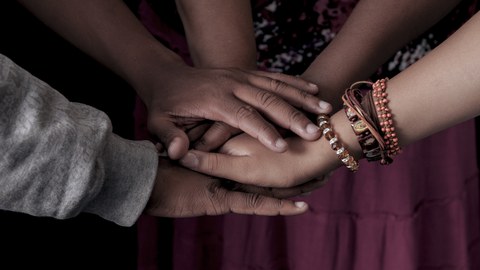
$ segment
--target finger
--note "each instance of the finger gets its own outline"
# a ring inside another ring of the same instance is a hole
[[[201,124],[194,127],[190,129],[186,132],[190,142],[192,143],[200,139],[207,131],[212,125],[213,124],[209,123],[207,124]]]
[[[233,191],[249,193],[254,193],[270,197],[282,199],[289,198],[309,193],[325,185],[327,177],[320,177],[318,178],[297,186],[289,188],[281,188],[263,187],[243,184],[228,180],[222,180],[222,185],[225,189]]]
[[[168,153],[166,151],[164,146],[160,143],[156,143],[155,146],[157,150],[158,155],[161,156],[168,156]]]
[[[219,147],[225,143],[228,139],[235,135],[240,133],[241,131],[225,123],[221,122],[215,122],[203,135],[194,145],[194,149],[207,152],[215,149]]]
[[[255,71],[251,72],[259,76],[268,77],[277,80],[282,81],[298,89],[306,92],[310,94],[315,95],[319,93],[319,89],[317,85],[313,83],[309,82],[302,78],[298,76],[293,76],[277,72],[257,71]]]
[[[328,179],[324,177],[320,177],[318,178],[310,181],[300,185],[290,188],[273,188],[271,191],[272,197],[277,198],[289,198],[301,195],[308,194],[317,189],[322,187],[326,184],[327,180]]]
[[[268,119],[282,127],[289,129],[304,139],[309,140],[314,140],[320,138],[320,128],[307,118],[307,116],[289,104],[284,100],[271,92],[270,92],[248,87],[244,87],[235,93],[238,98],[246,103],[251,105],[263,113]]]
[[[211,183],[207,189],[210,205],[206,205],[206,215],[217,215],[232,212],[230,213],[257,215],[265,215],[269,216],[278,215],[295,215],[303,213],[308,210],[308,205],[304,202],[294,202],[289,200],[279,199],[264,196],[257,194],[229,191],[225,189],[216,181]]]
[[[192,170],[202,173],[220,178],[230,179],[245,184],[254,184],[260,186],[273,186],[272,183],[261,179],[265,179],[264,175],[256,175],[256,173],[262,173],[262,170],[250,170],[256,164],[251,164],[251,159],[247,156],[232,156],[219,153],[212,153],[190,150],[184,157],[179,160],[180,164]]]
[[[164,144],[167,149],[168,156],[174,160],[178,159],[185,155],[188,151],[189,145],[189,141],[187,136],[184,131],[179,128],[172,122],[167,119],[154,119],[155,123],[149,125],[149,130],[157,136],[162,144]]]
[[[296,215],[304,213],[308,210],[308,205],[304,202],[295,202],[288,200],[271,198],[257,194],[236,192],[227,192],[227,201],[229,208],[232,213],[242,214],[261,215],[273,216],[276,215]]]
[[[250,77],[250,82],[256,87],[273,93],[279,96],[295,107],[301,108],[306,111],[313,113],[330,113],[333,107],[328,103],[319,99],[318,97],[306,91],[302,91],[302,88],[295,87],[295,86],[288,82],[288,80],[301,80],[301,79],[278,73],[272,73],[273,75]]]
[[[156,142],[155,147],[157,151],[158,152],[160,153],[164,151],[164,148],[162,144],[161,143],[157,143]]]
[[[223,106],[227,112],[217,112],[222,121],[233,127],[236,127],[253,137],[257,139],[264,145],[270,149],[277,152],[282,152],[286,151],[288,146],[285,140],[281,137],[279,133],[273,125],[265,120],[254,107],[243,103],[239,101],[234,101],[228,104],[223,104]]]

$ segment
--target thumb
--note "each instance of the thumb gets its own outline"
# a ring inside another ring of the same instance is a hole
[[[264,182],[260,181],[256,182],[247,175],[250,170],[249,169],[250,164],[248,156],[231,156],[226,154],[205,152],[194,150],[190,150],[186,155],[179,160],[180,164],[185,167],[198,172],[216,177],[228,179],[240,182],[246,184],[256,184],[261,186]]]
[[[187,134],[183,130],[167,119],[160,120],[156,119],[153,123],[149,123],[149,131],[156,135],[162,144],[166,146],[167,152],[170,159],[175,160],[179,159],[185,155],[188,151],[189,145],[189,140]]]
[[[271,179],[271,177],[266,177],[264,171],[258,169],[260,165],[256,163],[255,159],[249,156],[236,156],[219,153],[203,152],[195,150],[191,150],[178,161],[183,166],[194,171],[219,178],[233,180],[243,184],[247,184],[261,186],[268,186],[277,187],[284,184]]]

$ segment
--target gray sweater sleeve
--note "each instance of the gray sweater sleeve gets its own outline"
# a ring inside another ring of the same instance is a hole
[[[112,133],[110,120],[104,113],[86,105],[70,102],[63,96],[48,85],[21,68],[4,56],[0,54],[0,208],[6,210],[20,212],[36,216],[46,216],[62,219],[73,217],[82,212],[90,212],[123,226],[132,226],[143,210],[152,190],[158,164],[158,159],[154,145],[146,141],[132,141],[121,138]]]

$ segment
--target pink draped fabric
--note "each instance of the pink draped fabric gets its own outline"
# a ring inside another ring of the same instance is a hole
[[[356,270],[427,270],[480,269],[480,223],[479,176],[476,161],[475,130],[473,121],[468,121],[409,146],[397,157],[392,165],[384,167],[362,161],[360,171],[354,175],[342,167],[336,171],[327,185],[303,199],[311,206],[307,214],[293,217],[262,217],[233,215],[179,219],[173,220],[173,231],[158,227],[154,218],[143,217],[139,222],[139,269],[162,269],[163,262],[158,260],[158,242],[169,238],[173,232],[172,256],[173,270],[238,270],[242,269],[307,270],[315,269]],[[189,59],[184,37],[172,31],[156,17],[144,0],[140,9],[141,18],[148,28],[167,44],[177,49],[184,58]],[[145,109],[139,101],[136,114],[138,138],[149,138],[145,128]]]
[[[338,170],[326,186],[316,191],[306,199],[310,206],[310,211],[304,215],[293,217],[253,217],[234,215],[175,220],[174,269],[375,269],[403,270],[414,269],[480,269],[478,173],[475,162],[475,148],[470,145],[460,146],[462,142],[475,140],[472,122],[468,122],[411,146],[388,169],[363,162],[360,171],[354,175],[343,169]]]

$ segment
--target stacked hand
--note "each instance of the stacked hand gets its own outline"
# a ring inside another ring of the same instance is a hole
[[[289,189],[271,189],[239,185],[235,187],[225,187],[225,183],[217,179],[197,173],[181,167],[176,166],[166,159],[160,159],[158,172],[155,186],[145,212],[151,215],[169,217],[188,217],[204,215],[218,215],[228,213],[267,215],[292,215],[304,213],[309,207],[303,202],[294,202],[282,199],[272,198],[272,196],[283,197],[287,197],[294,196],[313,188],[318,184],[312,183],[309,187],[307,186]]]
[[[161,76],[147,76],[148,80],[142,82],[140,93],[147,93],[142,95],[149,111],[148,124],[149,130],[158,137],[161,143],[166,146],[170,159],[179,159],[187,153],[191,142],[196,141],[195,148],[204,151],[209,151],[218,147],[240,130],[259,140],[263,145],[276,152],[284,152],[288,147],[274,125],[291,130],[302,138],[308,140],[317,139],[320,135],[317,127],[299,109],[313,113],[323,113],[331,111],[331,106],[314,96],[318,91],[317,87],[299,78],[282,74],[234,69],[199,69],[179,64],[169,66],[167,70],[160,71]]]
[[[318,142],[312,142],[306,141],[299,137],[292,137],[286,139],[289,145],[289,149],[282,153],[275,153],[266,148],[251,137],[245,134],[234,137],[220,148],[219,152],[212,153],[208,153],[195,150],[191,150],[180,162],[183,166],[196,171],[217,177],[234,180],[244,184],[280,188],[299,187],[317,179],[322,175],[327,173],[336,166],[336,160],[318,153],[331,154],[331,151],[319,151],[319,147]]]
[[[308,207],[305,203],[289,201],[284,199],[312,191],[323,184],[323,178],[317,179],[314,172],[306,172],[301,178],[308,177],[309,181],[300,181],[286,175],[281,171],[291,165],[288,158],[271,160],[270,165],[263,173],[258,174],[260,167],[256,163],[277,155],[281,157],[288,157],[298,152],[297,142],[305,142],[317,139],[321,136],[318,128],[302,111],[318,114],[331,111],[331,106],[314,96],[318,91],[317,87],[299,78],[282,74],[236,69],[200,69],[178,64],[154,73],[163,75],[155,76],[148,75],[136,87],[148,109],[148,128],[167,149],[170,160],[180,159],[184,165],[206,174],[201,174],[181,167],[167,160],[160,160],[156,184],[145,212],[158,216],[180,217],[204,215],[217,215],[231,212],[236,213],[270,215],[288,215],[304,213]],[[199,162],[197,167],[190,166],[187,160],[194,154],[205,155],[209,162]],[[297,139],[283,139],[276,126],[293,131],[298,135]],[[215,155],[223,154],[208,152],[219,148],[225,155],[225,162],[212,165]],[[249,159],[237,158],[242,161],[235,165],[237,155],[249,156]],[[227,141],[233,136],[242,132],[246,133]],[[191,147],[197,149],[185,156]]]

